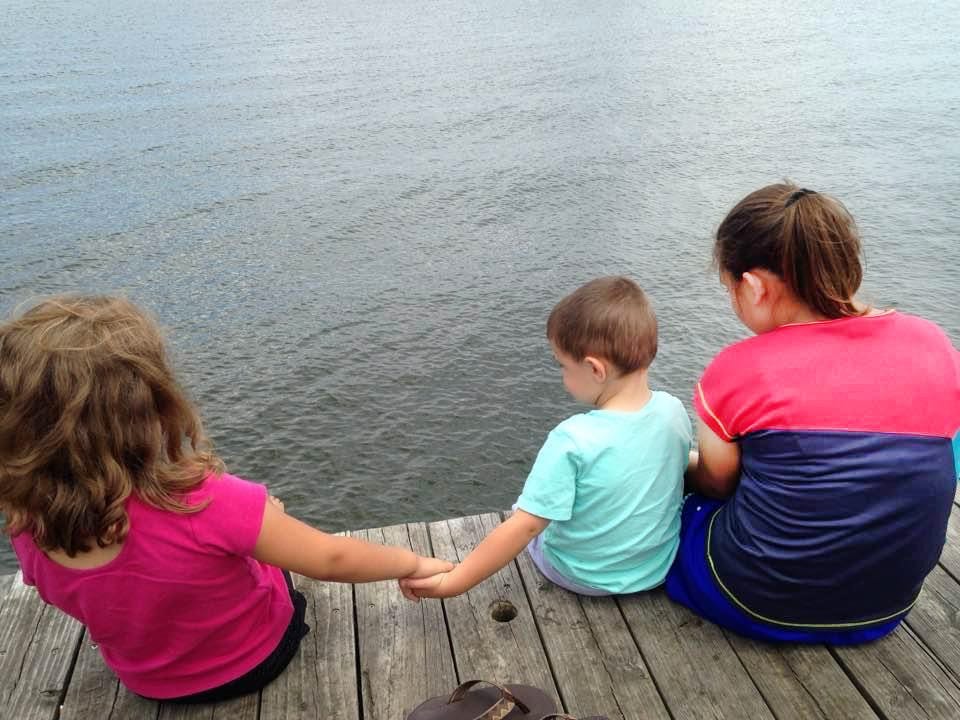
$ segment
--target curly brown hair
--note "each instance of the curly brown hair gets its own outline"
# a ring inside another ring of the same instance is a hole
[[[41,550],[63,550],[68,556],[123,541],[130,527],[124,503],[133,494],[154,507],[181,513],[194,512],[204,506],[187,504],[183,494],[199,485],[208,474],[223,472],[223,462],[212,452],[197,412],[180,387],[168,362],[162,332],[154,319],[127,299],[102,296],[59,297],[46,300],[0,326],[0,508],[6,517],[5,532],[15,534],[28,530]]]

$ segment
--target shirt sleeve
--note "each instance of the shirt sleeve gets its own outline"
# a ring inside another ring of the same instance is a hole
[[[237,555],[251,555],[253,551],[261,529],[268,491],[264,485],[250,482],[228,474],[206,479],[202,488],[191,501],[203,500],[209,502],[204,509],[189,516],[197,542],[216,552]]]
[[[23,585],[36,586],[35,579],[31,571],[30,563],[27,562],[27,558],[31,555],[31,548],[27,545],[28,543],[32,546],[32,553],[36,553],[40,552],[33,543],[32,539],[26,531],[21,531],[18,535],[11,537],[11,544],[20,566]]]
[[[738,393],[742,402],[743,394],[739,388],[742,366],[737,359],[740,355],[738,344],[727,348],[717,355],[704,371],[694,391],[693,404],[699,419],[720,438],[728,442],[734,442],[739,435],[738,424],[739,408]]]
[[[952,439],[952,447],[954,456],[955,474],[958,484],[960,484],[960,429],[959,427]]]
[[[545,519],[562,521],[571,519],[576,493],[576,480],[581,466],[580,455],[572,436],[556,427],[549,435],[540,450],[525,483],[516,506],[529,513]]]
[[[955,419],[955,429],[952,438],[952,448],[954,457],[955,473],[958,485],[960,485],[960,413]],[[953,353],[954,366],[956,373],[956,386],[960,388],[960,350],[952,346],[952,342],[948,341],[952,347]],[[960,405],[956,408],[960,412]]]
[[[693,429],[690,417],[678,398],[677,403],[679,407],[678,411],[680,415],[680,422],[683,430],[688,452],[693,448]]]

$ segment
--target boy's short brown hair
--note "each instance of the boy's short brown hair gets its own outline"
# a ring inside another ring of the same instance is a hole
[[[657,350],[657,320],[653,309],[642,289],[634,282],[626,277],[616,276],[592,280],[561,300],[554,308],[549,317],[546,330],[547,337],[558,348],[578,361],[589,355],[600,357],[614,364],[621,372],[628,373],[648,368],[655,358]]]

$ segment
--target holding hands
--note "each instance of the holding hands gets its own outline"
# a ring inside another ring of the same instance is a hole
[[[454,591],[450,582],[445,583],[454,567],[453,563],[445,563],[448,567],[433,574],[421,576],[413,575],[397,580],[403,596],[412,601],[417,602],[422,598],[449,598],[461,593]]]
[[[430,595],[426,589],[435,586],[438,590],[440,585],[454,567],[452,562],[421,556],[417,556],[417,569],[407,577],[398,579],[397,582],[400,586],[400,591],[406,599],[420,602],[420,597],[451,597],[451,595]]]
[[[550,521],[518,508],[508,519],[491,531],[469,555],[457,566],[444,562],[445,567],[438,568],[432,573],[415,574],[407,575],[399,580],[400,589],[405,598],[416,602],[421,598],[451,598],[466,592],[507,565],[526,547],[529,542],[543,531]]]

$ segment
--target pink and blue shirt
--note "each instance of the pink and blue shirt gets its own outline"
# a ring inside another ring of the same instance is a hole
[[[700,418],[722,439],[741,445],[741,477],[735,495],[712,517],[707,533],[707,560],[717,584],[733,603],[756,619],[780,624],[811,627],[853,627],[878,623],[902,614],[913,605],[924,579],[939,559],[960,471],[960,355],[936,324],[892,310],[878,315],[785,326],[727,347],[709,365],[695,391],[694,404]]]

